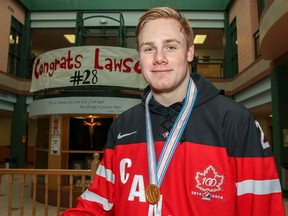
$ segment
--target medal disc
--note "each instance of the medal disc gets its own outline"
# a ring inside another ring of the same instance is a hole
[[[154,184],[150,184],[146,189],[145,193],[146,195],[146,199],[150,204],[155,205],[160,199],[160,191],[158,187]]]

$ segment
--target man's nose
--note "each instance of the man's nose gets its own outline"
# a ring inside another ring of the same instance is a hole
[[[167,59],[164,51],[162,50],[158,50],[155,52],[154,61],[153,63],[156,64],[160,64],[167,63]]]

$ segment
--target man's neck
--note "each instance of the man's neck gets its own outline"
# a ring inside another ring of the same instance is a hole
[[[183,98],[183,96],[178,96],[173,94],[165,93],[158,94],[153,93],[153,96],[156,101],[166,107],[168,107],[175,103],[183,101],[183,99],[185,98],[185,94]]]

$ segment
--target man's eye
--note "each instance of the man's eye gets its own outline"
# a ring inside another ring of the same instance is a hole
[[[176,46],[172,45],[168,45],[166,48],[167,51],[172,51],[176,50]]]
[[[142,50],[146,53],[149,53],[153,51],[155,49],[152,47],[147,47]]]

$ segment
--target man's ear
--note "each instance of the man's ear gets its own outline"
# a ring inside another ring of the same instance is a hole
[[[192,62],[194,58],[194,44],[192,45],[190,45],[187,52],[187,60],[188,62]]]

